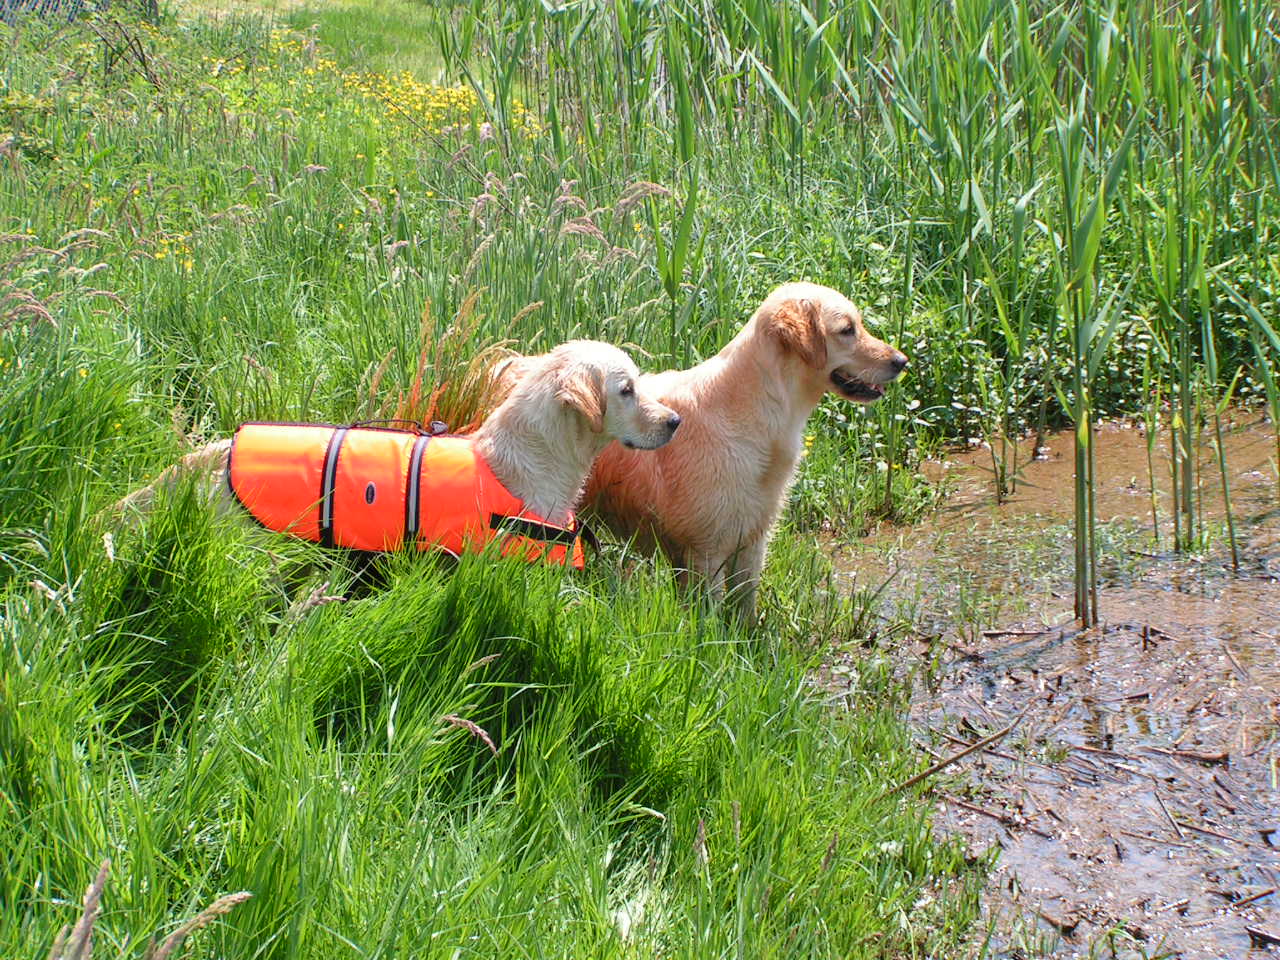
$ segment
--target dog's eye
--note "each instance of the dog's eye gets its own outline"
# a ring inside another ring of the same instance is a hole
[[[625,396],[630,396],[634,394],[634,383],[628,383],[619,390],[620,395]]]
[[[856,334],[856,325],[852,322],[839,331],[842,336],[852,336]]]

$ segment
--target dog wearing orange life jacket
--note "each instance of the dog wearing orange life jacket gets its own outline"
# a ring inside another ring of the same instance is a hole
[[[401,432],[305,426],[249,424],[238,430],[236,440],[217,441],[190,454],[151,483],[116,504],[121,509],[146,507],[160,489],[187,475],[209,471],[221,481],[218,485],[268,526],[311,539],[364,549],[389,549],[410,534],[416,547],[439,546],[451,552],[482,547],[497,534],[516,537],[516,547],[531,557],[580,565],[581,547],[570,537],[571,548],[528,549],[530,522],[536,541],[538,529],[574,530],[573,511],[595,456],[615,439],[630,449],[653,450],[670,441],[681,421],[678,414],[636,388],[640,373],[626,352],[602,342],[578,340],[558,346],[525,369],[521,382],[468,438],[393,435]],[[445,486],[447,496],[408,495],[429,472],[434,457],[453,478]],[[444,507],[481,518],[481,525],[452,524],[428,513],[443,502]],[[387,499],[394,491],[402,496],[403,523]],[[338,510],[347,510],[347,534],[343,534]],[[343,474],[343,443],[350,443]],[[296,481],[297,492],[280,489]],[[503,516],[491,510],[500,503]]]

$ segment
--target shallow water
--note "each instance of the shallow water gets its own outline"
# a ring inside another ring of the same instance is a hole
[[[1243,957],[1252,951],[1247,927],[1280,928],[1280,674],[1280,505],[1273,466],[1274,435],[1259,416],[1236,413],[1225,443],[1241,559],[1239,572],[1229,566],[1215,454],[1203,447],[1200,499],[1212,542],[1201,556],[1176,556],[1167,550],[1170,528],[1168,495],[1157,496],[1161,543],[1153,542],[1145,435],[1131,424],[1100,426],[1095,447],[1096,503],[1103,546],[1100,626],[1081,632],[1071,622],[1072,437],[1055,434],[1033,462],[1029,443],[1017,491],[1002,505],[994,504],[989,451],[966,450],[925,468],[955,484],[943,508],[924,525],[883,529],[863,541],[833,548],[841,578],[864,589],[884,585],[883,602],[916,625],[908,642],[893,642],[916,681],[912,712],[921,749],[942,758],[1020,718],[1006,740],[957,764],[933,780],[939,829],[960,834],[974,849],[1001,848],[986,900],[997,934],[990,956],[1037,955],[1029,945],[1045,936],[1056,942],[1038,955],[1081,956],[1104,942],[1120,956]],[[1167,438],[1157,438],[1157,485],[1168,488]]]

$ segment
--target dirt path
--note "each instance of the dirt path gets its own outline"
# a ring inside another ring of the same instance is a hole
[[[1262,957],[1270,934],[1280,942],[1280,506],[1268,455],[1274,448],[1270,427],[1246,415],[1227,442],[1243,563],[1238,574],[1225,563],[1221,541],[1205,557],[1181,558],[1152,553],[1145,439],[1123,424],[1103,427],[1097,451],[1099,513],[1107,521],[1108,580],[1101,596],[1102,626],[1083,632],[1070,621],[1070,437],[1051,437],[1047,459],[1028,464],[1020,490],[1004,507],[994,508],[982,452],[967,452],[936,468],[957,477],[956,491],[933,524],[891,532],[839,551],[840,566],[866,586],[897,570],[884,593],[918,625],[911,647],[917,684],[913,710],[921,750],[943,758],[1021,718],[1006,740],[958,764],[934,783],[939,828],[962,835],[975,852],[1000,848],[987,893],[991,956]],[[1205,469],[1205,515],[1217,518],[1217,473]]]

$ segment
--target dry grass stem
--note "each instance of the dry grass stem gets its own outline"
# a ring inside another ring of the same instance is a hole
[[[109,858],[102,862],[98,873],[86,890],[83,899],[82,913],[68,935],[65,928],[58,934],[48,960],[88,960],[92,950],[92,937],[94,924],[101,911],[101,900],[111,862]]]
[[[230,912],[234,907],[253,896],[246,890],[222,896],[207,907],[195,917],[185,923],[167,937],[158,949],[154,949],[154,941],[148,947],[142,960],[167,960],[190,934],[208,925],[215,919]]]
[[[332,603],[346,602],[346,597],[339,594],[331,594],[327,592],[331,586],[330,581],[326,580],[312,590],[305,600],[296,603],[290,607],[287,619],[292,620],[299,619],[312,609]]]
[[[453,727],[466,730],[473,736],[483,741],[494,756],[498,756],[498,751],[490,735],[481,727],[473,721],[451,714],[442,716],[442,721]]]

